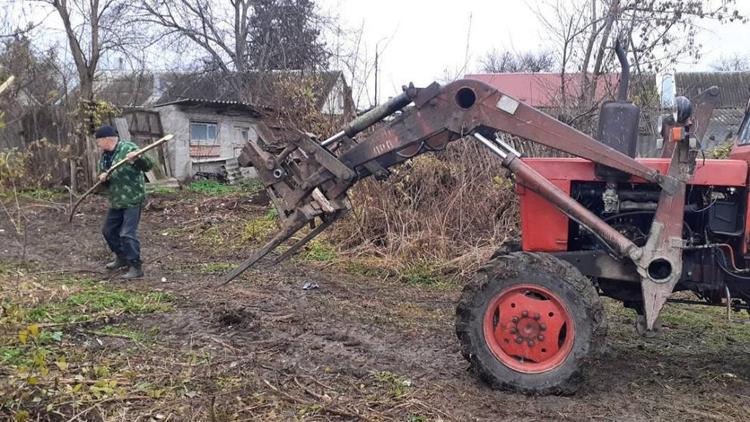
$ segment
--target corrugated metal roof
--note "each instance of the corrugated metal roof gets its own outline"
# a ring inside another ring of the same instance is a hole
[[[550,108],[559,107],[562,103],[562,85],[563,77],[558,73],[501,73],[497,74],[469,74],[464,78],[482,81],[499,90],[533,107]],[[619,74],[608,74],[601,77],[600,82],[597,86],[597,99],[600,100],[611,97],[613,95],[619,81]],[[572,73],[564,75],[566,94],[568,98],[577,98],[581,92],[581,73]]]
[[[96,91],[98,97],[119,106],[132,107],[170,104],[182,100],[193,100],[210,101],[216,104],[255,106],[259,107],[275,105],[277,94],[275,82],[283,78],[296,79],[316,78],[312,86],[318,107],[322,106],[335,86],[338,80],[343,78],[342,71],[329,71],[309,73],[294,71],[280,71],[264,72],[250,71],[241,73],[208,72],[200,73],[155,73],[145,72],[119,75],[107,78],[98,82]]]
[[[155,105],[154,108],[157,108],[170,105],[197,106],[202,106],[241,109],[250,113],[256,117],[259,117],[263,115],[263,108],[254,106],[254,105],[238,101],[220,100],[213,100],[197,98],[184,98]]]
[[[480,80],[517,99],[535,107],[555,107],[561,105],[561,75],[557,73],[503,73],[497,74],[471,74],[464,76],[468,79]],[[677,72],[676,77],[677,93],[691,98],[696,97],[699,93],[713,86],[720,87],[719,108],[744,108],[750,95],[750,72]],[[619,73],[601,75],[597,90],[597,100],[613,98],[619,82]],[[581,73],[572,73],[565,76],[567,96],[574,99],[581,91]],[[644,74],[632,79],[644,81],[655,89],[655,75]],[[637,84],[630,84],[632,89]]]

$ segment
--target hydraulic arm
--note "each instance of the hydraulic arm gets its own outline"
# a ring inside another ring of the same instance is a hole
[[[302,228],[320,218],[320,224],[278,258],[276,262],[286,258],[344,214],[350,207],[346,193],[357,181],[372,175],[379,179],[387,178],[389,168],[422,153],[444,149],[453,140],[469,138],[479,141],[495,153],[522,184],[551,202],[566,215],[599,238],[616,257],[634,261],[641,276],[648,326],[652,327],[659,311],[680,277],[683,241],[681,233],[685,188],[692,171],[695,155],[687,143],[676,143],[669,172],[663,175],[628,156],[565,124],[479,81],[461,80],[442,86],[436,83],[424,88],[405,87],[402,94],[352,121],[341,132],[322,142],[317,142],[302,132],[280,144],[269,130],[261,130],[259,142],[250,142],[243,152],[257,170],[283,220],[281,232],[225,278],[225,283],[232,280]],[[662,190],[655,219],[646,246],[639,247],[527,165],[513,148],[495,137],[498,132],[508,133],[594,162],[660,186]],[[379,122],[384,123],[369,132],[364,131]]]

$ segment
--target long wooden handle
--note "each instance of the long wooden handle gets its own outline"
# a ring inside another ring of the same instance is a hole
[[[69,221],[71,223],[76,210],[82,201],[93,192],[110,177],[112,173],[129,162],[129,158],[125,158],[109,168],[105,174],[105,179],[98,181],[81,196],[72,207],[69,216]],[[141,149],[136,152],[136,156],[139,157],[148,151],[174,138],[174,134],[167,134],[167,135]],[[71,176],[75,178],[75,175]]]
[[[9,75],[11,76],[4,82],[0,85],[0,93],[4,92],[14,81],[15,77],[13,75]]]

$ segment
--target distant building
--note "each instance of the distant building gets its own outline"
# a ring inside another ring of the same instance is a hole
[[[191,179],[196,173],[210,173],[219,171],[238,158],[247,140],[257,140],[256,124],[262,121],[272,127],[279,127],[275,113],[284,97],[278,91],[280,84],[305,84],[311,87],[316,109],[327,115],[343,117],[353,115],[354,107],[350,90],[341,71],[320,72],[308,75],[293,71],[275,72],[247,72],[240,74],[199,73],[191,74],[161,73],[140,73],[110,77],[99,83],[96,90],[97,97],[112,103],[122,109],[134,138],[154,138],[158,132],[175,134],[175,139],[169,143],[169,165],[173,176],[179,180]]]
[[[713,86],[718,86],[720,90],[719,104],[712,116],[703,143],[704,150],[710,150],[733,139],[743,118],[746,104],[750,95],[750,72],[685,72],[676,74],[677,94],[694,98],[701,92]],[[469,74],[466,78],[482,81],[517,99],[542,110],[559,119],[562,113],[569,113],[569,110],[563,110],[566,100],[573,98],[580,93],[581,73],[565,74],[566,88],[566,99],[562,94],[562,75],[554,73],[501,73],[499,74]],[[639,156],[654,156],[658,153],[654,140],[656,136],[655,128],[658,109],[642,108],[641,133],[637,150]],[[607,74],[600,77],[596,92],[596,100],[600,102],[614,98],[619,81],[619,74]],[[645,75],[632,81],[630,89],[633,99],[638,96],[638,90],[655,88],[655,76]]]

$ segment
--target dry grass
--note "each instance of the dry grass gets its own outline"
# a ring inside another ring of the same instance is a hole
[[[392,170],[392,176],[383,183],[368,178],[350,192],[355,211],[328,236],[341,250],[351,255],[374,254],[394,264],[400,270],[419,264],[435,267],[444,273],[470,273],[505,241],[518,235],[518,204],[513,184],[497,157],[491,155],[481,146],[468,139],[451,144],[444,152],[422,155]]]

